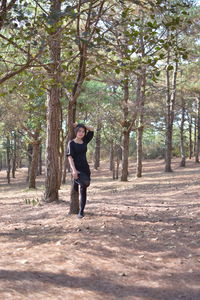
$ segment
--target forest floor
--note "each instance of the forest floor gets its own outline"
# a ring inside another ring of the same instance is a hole
[[[79,220],[76,215],[68,216],[69,202],[70,176],[60,191],[60,204],[33,205],[43,195],[44,183],[43,176],[38,177],[38,190],[28,190],[25,180],[27,170],[23,168],[17,171],[16,177],[9,186],[6,182],[6,171],[0,171],[0,254],[0,300],[75,300],[79,299],[84,300],[115,300],[200,300],[200,165],[189,161],[186,168],[180,168],[178,160],[173,161],[173,173],[163,173],[164,165],[162,160],[144,161],[144,176],[138,180],[134,178],[135,171],[132,164],[128,182],[113,181],[107,164],[102,164],[101,168],[97,171],[92,170],[92,183],[88,190],[88,199],[85,218]]]

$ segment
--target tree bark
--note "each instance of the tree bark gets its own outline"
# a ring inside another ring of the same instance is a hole
[[[70,198],[70,209],[69,213],[72,214],[78,214],[79,210],[79,191],[77,191],[74,189],[73,180],[73,178],[71,183]]]
[[[61,54],[60,37],[60,31],[59,18],[61,11],[61,0],[51,0],[51,4],[50,13],[54,22],[51,32],[49,35],[49,51],[50,57],[52,64],[48,75],[51,82],[48,91],[47,116],[47,128],[46,151],[46,161],[45,184],[45,188],[44,201],[48,202],[59,201],[58,189],[59,191],[59,182],[60,166],[59,162],[60,152],[60,120],[61,116],[60,95],[60,58]]]
[[[115,180],[116,178],[116,172],[115,163],[115,159],[113,159],[112,164],[113,164],[112,167],[112,179]]]
[[[79,3],[77,10],[78,14],[76,27],[77,31],[77,38],[79,50],[80,59],[79,60],[79,65],[78,69],[77,76],[72,92],[71,96],[69,96],[68,113],[68,121],[67,119],[68,127],[68,131],[67,142],[72,139],[73,139],[74,135],[73,124],[75,122],[76,110],[76,103],[77,99],[81,92],[82,86],[86,76],[87,49],[89,43],[85,43],[81,38],[81,32],[85,32],[90,33],[90,37],[88,41],[91,41],[92,37],[95,32],[95,29],[97,25],[102,13],[103,7],[105,1],[103,0],[96,6],[96,2],[90,1],[89,4],[86,19],[81,18],[81,12],[80,14],[81,6],[81,0]],[[70,203],[71,201],[70,209],[70,213],[73,213],[71,207],[73,207],[75,202],[78,201],[74,197],[72,192]],[[95,15],[95,20],[93,19]],[[93,26],[93,28],[90,27]]]
[[[32,159],[33,147],[31,143],[30,144],[29,142],[27,151],[28,159],[28,172],[26,182],[29,182],[30,173],[31,163]]]
[[[174,113],[174,109],[176,97],[176,86],[177,76],[178,66],[178,62],[176,62],[174,68],[172,83],[172,89],[170,86],[170,71],[168,67],[167,68],[166,73],[166,82],[167,92],[166,97],[167,101],[166,102],[167,106],[166,117],[166,123],[165,144],[165,172],[172,172],[171,164],[172,152],[172,141],[173,131]],[[170,62],[170,53],[168,49],[167,64],[167,66],[169,66]]]
[[[32,157],[30,169],[29,178],[29,188],[31,188],[35,189],[36,187],[36,178],[38,167],[38,161],[40,146],[40,142],[36,140],[35,142],[34,140],[32,144],[33,148]]]
[[[142,144],[144,125],[143,126],[144,118],[144,110],[145,98],[146,78],[146,68],[143,67],[142,70],[141,75],[138,76],[137,83],[137,101],[139,104],[139,113],[138,111],[139,116],[138,120],[137,137],[137,160],[136,177],[138,178],[142,177],[142,169],[143,149]]]
[[[17,166],[18,168],[22,168],[22,148],[23,148],[21,136],[18,136],[18,143],[17,148],[18,152],[17,157]]]
[[[42,175],[42,145],[40,145],[39,149],[39,153],[38,166],[38,170],[37,175]]]
[[[199,159],[200,145],[200,95],[197,99],[197,140],[196,145],[195,160],[196,163],[199,163]]]
[[[185,146],[184,131],[185,115],[185,102],[183,98],[182,99],[182,111],[181,118],[180,135],[180,146],[181,158],[180,167],[185,167],[186,163],[185,150]]]
[[[97,170],[100,165],[100,157],[101,141],[101,122],[102,121],[98,120],[97,127],[96,136],[95,143],[94,160],[94,169]]]
[[[74,85],[71,97],[69,98],[68,111],[68,116],[67,120],[68,128],[68,133],[66,142],[66,146],[67,146],[69,141],[73,139],[75,137],[74,132],[73,123],[75,123],[76,115],[76,105],[77,99],[81,92],[82,85],[85,79],[86,75],[86,71],[87,51],[87,43],[82,43],[80,39],[79,42],[79,54],[80,52],[79,67],[78,72],[75,84]],[[79,195],[79,192],[76,192],[73,188],[73,181],[72,181],[70,197],[70,214],[76,214],[78,211],[79,203],[78,199]],[[78,16],[77,23],[77,35],[79,39],[80,37],[80,19]],[[89,11],[88,16],[87,23],[85,28],[87,32],[88,31],[90,24],[89,19],[90,21],[90,13]],[[64,174],[66,178],[66,169],[68,165],[66,156],[65,157],[65,163],[64,165],[65,167]]]
[[[141,178],[142,176],[142,160],[143,152],[142,145],[143,129],[143,125],[142,125],[141,121],[139,122],[141,125],[138,126],[137,131],[137,163],[136,176],[137,178]]]
[[[12,161],[12,178],[15,178],[16,165],[17,153],[17,136],[15,131],[13,136],[14,144],[13,150]]]
[[[193,149],[194,155],[196,153],[197,139],[197,119],[195,116],[194,123],[194,151]]]
[[[2,169],[3,164],[2,161],[2,154],[0,152],[0,172]]]
[[[58,183],[59,189],[60,189],[62,182],[63,169],[63,165],[64,151],[65,151],[64,149],[64,145],[65,141],[64,134],[62,126],[63,122],[62,109],[62,107],[60,111],[61,116],[60,131],[60,147],[59,164],[59,169],[60,171],[58,175]]]
[[[193,154],[193,149],[192,134],[192,117],[189,117],[189,159],[191,159]]]
[[[110,141],[109,157],[109,170],[112,171],[113,171],[113,167],[114,155],[113,140]]]
[[[7,136],[6,150],[7,164],[7,180],[8,184],[10,184],[10,180],[11,164],[11,153],[10,149],[11,150],[10,138],[11,137]]]
[[[130,135],[129,131],[124,130],[123,133],[123,138],[122,155],[122,170],[121,181],[127,181],[128,179],[128,165],[129,149],[129,143]]]
[[[115,178],[116,179],[120,178],[119,177],[119,168],[120,162],[122,159],[122,150],[120,146],[121,145],[116,145],[115,147],[116,159]]]
[[[128,166],[129,148],[130,129],[130,123],[128,119],[129,110],[128,108],[129,90],[129,82],[127,78],[124,81],[124,88],[123,115],[124,120],[123,121],[123,128],[122,135],[123,133],[122,140],[122,168],[121,181],[127,181],[128,179]]]
[[[66,183],[66,179],[67,169],[69,169],[69,165],[68,160],[66,154],[67,149],[67,145],[65,145],[65,149],[64,162],[63,171],[62,180],[62,184],[65,184]]]

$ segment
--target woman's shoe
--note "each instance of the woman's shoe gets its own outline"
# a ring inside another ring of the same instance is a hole
[[[76,216],[79,218],[83,218],[84,217],[84,213],[82,212],[78,212],[80,213]]]

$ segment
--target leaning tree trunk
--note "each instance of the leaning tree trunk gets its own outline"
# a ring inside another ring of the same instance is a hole
[[[200,145],[200,95],[197,100],[197,138],[196,145],[195,160],[196,163],[199,163],[199,159]]]
[[[15,178],[16,165],[17,153],[17,136],[15,131],[14,133],[14,137],[13,135],[14,139],[13,151],[12,162],[12,178]]]
[[[32,144],[33,146],[32,158],[31,163],[29,177],[29,188],[31,188],[35,189],[36,187],[36,179],[38,167],[38,161],[40,146],[40,141],[35,140]]]
[[[185,115],[185,102],[183,98],[182,99],[182,111],[181,118],[180,135],[180,146],[181,158],[180,167],[185,167],[186,163],[185,150],[184,131]]]
[[[53,18],[54,23],[50,32],[49,37],[49,51],[51,63],[49,73],[49,78],[51,83],[48,89],[47,117],[47,128],[46,151],[46,165],[45,184],[45,188],[44,201],[48,202],[59,201],[58,189],[59,191],[59,182],[60,166],[59,162],[60,152],[59,153],[60,145],[60,114],[61,110],[60,101],[60,57],[61,53],[60,38],[60,29],[59,18],[61,11],[61,0],[51,0],[50,16]]]
[[[7,180],[8,184],[10,184],[10,180],[11,164],[11,150],[10,152],[11,147],[10,140],[9,136],[7,136],[6,150],[7,164]]]
[[[67,143],[74,138],[74,132],[73,123],[75,122],[76,116],[76,104],[77,99],[81,92],[82,85],[85,79],[86,73],[87,50],[87,44],[80,41],[79,42],[79,49],[80,53],[79,68],[77,78],[73,88],[72,95],[72,96],[69,102],[68,109],[68,132]],[[73,182],[72,180],[70,199],[70,214],[76,214],[79,210],[79,193],[74,190],[73,187]],[[78,32],[78,37],[79,35],[79,30]],[[65,165],[67,168],[67,163]],[[88,24],[86,27],[87,28]],[[66,175],[66,170],[65,173]]]
[[[100,165],[100,157],[101,141],[101,122],[99,119],[98,121],[96,135],[95,143],[94,160],[94,169],[97,170]]]
[[[69,98],[68,117],[68,130],[69,130],[68,134],[67,143],[72,138],[74,133],[73,130],[73,124],[75,120],[76,106],[76,101],[81,92],[81,89],[86,76],[87,49],[89,43],[85,42],[81,37],[83,32],[85,32],[90,35],[89,41],[90,43],[92,38],[95,33],[94,27],[91,29],[91,25],[96,27],[101,16],[105,0],[100,2],[97,6],[95,1],[89,1],[87,14],[86,15],[86,19],[82,18],[81,9],[82,1],[79,1],[77,8],[76,28],[77,32],[76,31],[77,40],[79,51],[79,62],[77,76],[75,83],[73,87],[72,94]],[[78,203],[77,199],[75,199],[72,194],[69,201],[71,202],[70,209],[70,213],[76,213],[77,211],[76,207],[76,203]],[[93,20],[95,15],[95,21]]]

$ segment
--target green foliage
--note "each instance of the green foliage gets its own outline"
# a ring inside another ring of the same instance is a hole
[[[36,1],[28,0],[18,1],[8,13],[2,29],[0,63],[0,79],[26,65],[30,58],[40,53],[35,61],[32,61],[30,66],[4,83],[0,90],[0,100],[1,136],[11,133],[13,129],[21,131],[25,135],[24,140],[28,141],[27,134],[20,128],[22,122],[32,132],[41,126],[42,137],[45,137],[46,108],[47,91],[49,86],[55,84],[62,90],[61,105],[64,120],[67,113],[68,100],[71,96],[80,71],[80,47],[87,45],[86,80],[77,102],[77,120],[96,126],[100,120],[102,124],[102,143],[106,153],[108,154],[111,139],[115,144],[121,144],[122,127],[120,123],[122,119],[123,105],[123,90],[125,81],[128,77],[130,94],[128,104],[129,118],[133,111],[138,109],[134,107],[136,96],[136,81],[144,67],[147,75],[147,94],[145,115],[144,148],[144,156],[148,158],[163,157],[164,141],[163,132],[165,92],[163,88],[164,73],[167,69],[172,75],[176,61],[182,66],[182,72],[185,79],[184,85],[179,82],[177,93],[180,100],[181,90],[189,97],[196,97],[199,92],[199,66],[197,62],[199,57],[198,29],[199,25],[199,9],[192,6],[190,1],[166,1],[158,0],[144,5],[142,9],[139,5],[129,1],[113,2],[105,3],[106,7],[102,14],[100,22],[96,24],[99,0],[92,12],[91,27],[87,28],[86,23],[88,3],[83,4],[79,14],[76,5],[77,1],[71,2],[62,1],[61,13],[50,9],[50,1],[40,1],[38,6]],[[51,76],[52,58],[49,52],[49,35],[54,36],[59,29],[61,58],[59,64],[59,79]],[[192,117],[196,113],[193,100],[188,100],[187,111]],[[131,154],[135,154],[136,146],[134,133],[132,133],[131,142]],[[179,153],[178,143],[179,138],[175,136],[174,152]],[[77,32],[77,19],[80,15],[79,32]],[[175,114],[180,114],[180,108],[176,108]],[[169,52],[170,62],[165,61]],[[93,143],[89,149],[93,152]]]

